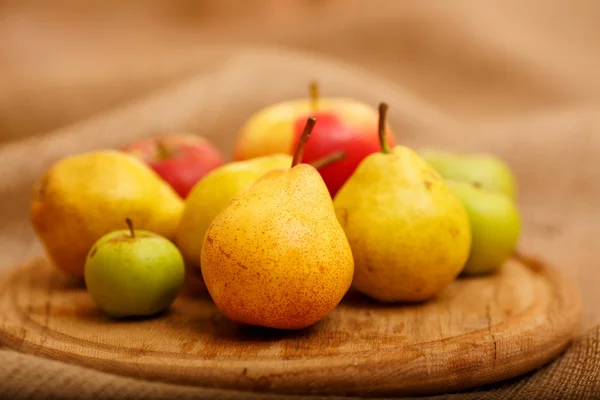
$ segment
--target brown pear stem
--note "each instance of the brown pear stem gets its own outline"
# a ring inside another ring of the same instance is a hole
[[[135,238],[135,233],[133,223],[131,219],[127,217],[125,221],[129,229],[132,238]]]
[[[307,119],[307,120],[302,134],[296,147],[291,166],[292,168],[297,165],[301,163],[303,157],[304,149],[312,131],[316,122],[316,117],[312,116]]]
[[[309,91],[311,102],[312,112],[316,112],[318,108],[319,96],[319,87],[317,82],[312,80],[309,84]]]
[[[387,142],[386,137],[386,121],[388,108],[387,104],[383,102],[379,104],[379,120],[378,129],[381,152],[386,154],[391,152]]]
[[[339,152],[334,152],[329,154],[310,163],[315,169],[319,170],[325,167],[340,161],[346,157],[346,152],[342,151],[337,151]]]
[[[158,157],[161,159],[165,159],[169,157],[169,151],[163,140],[157,140],[157,145]]]

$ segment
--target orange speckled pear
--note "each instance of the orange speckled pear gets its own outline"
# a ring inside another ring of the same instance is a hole
[[[350,287],[354,270],[354,262],[348,241],[336,217],[332,202],[324,181],[313,166],[300,163],[304,146],[315,122],[315,118],[309,118],[295,154],[290,168],[273,170],[267,173],[245,192],[233,199],[229,206],[216,217],[206,233],[201,254],[202,274],[207,288],[215,304],[228,318],[244,324],[291,330],[306,328],[327,316],[340,301]]]
[[[460,200],[446,184],[442,177],[411,149],[398,145],[391,149],[386,144],[384,123],[387,107],[383,102],[380,106],[380,132],[381,152],[368,155],[337,194],[334,200],[336,212],[351,245],[356,265],[353,285],[357,289],[375,299],[384,302],[405,301],[409,302],[426,300],[437,294],[459,275],[467,260],[471,243],[471,234],[468,216]]]

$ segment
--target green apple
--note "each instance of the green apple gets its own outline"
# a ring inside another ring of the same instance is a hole
[[[185,273],[183,257],[176,246],[166,238],[150,231],[134,229],[131,221],[127,219],[128,229],[113,231],[100,238],[91,248],[87,256],[84,269],[84,277],[87,289],[96,305],[112,317],[117,318],[137,316],[150,316],[169,308],[183,286]]]
[[[504,263],[515,249],[519,238],[521,225],[519,211],[514,201],[506,195],[492,191],[486,190],[471,183],[452,181],[445,181],[459,199],[460,198],[467,212],[470,223],[472,238],[470,254],[462,272],[465,275],[473,275],[489,273],[494,271]]]
[[[493,155],[484,153],[466,154],[457,154],[430,149],[424,149],[419,152],[422,157],[445,179],[475,183],[485,189],[498,192],[504,194],[512,199],[516,199],[516,180],[511,170],[507,164],[500,159]]]

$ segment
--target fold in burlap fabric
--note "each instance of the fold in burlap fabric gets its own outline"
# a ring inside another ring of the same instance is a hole
[[[0,271],[13,267],[25,258],[42,253],[28,222],[27,209],[31,184],[52,162],[66,155],[94,149],[120,146],[130,140],[168,130],[190,130],[208,137],[229,156],[238,127],[254,112],[267,104],[304,95],[308,79],[319,79],[324,95],[347,95],[374,105],[383,99],[390,104],[390,121],[400,141],[409,146],[432,146],[464,151],[491,151],[506,159],[517,173],[524,227],[520,247],[562,270],[580,289],[585,304],[581,334],[565,354],[551,364],[523,377],[447,398],[524,399],[591,399],[600,397],[600,311],[595,307],[600,299],[596,232],[600,222],[600,167],[600,115],[593,99],[600,98],[598,53],[592,54],[599,27],[593,21],[598,2],[580,0],[572,9],[559,2],[530,0],[526,2],[454,2],[455,7],[439,8],[419,2],[408,2],[394,13],[387,10],[390,2],[382,1],[377,9],[365,5],[360,19],[351,20],[349,11],[341,13],[338,25],[326,23],[332,14],[314,15],[315,27],[309,30],[303,25],[289,26],[285,33],[270,41],[332,53],[369,68],[371,73],[324,56],[278,49],[207,46],[201,43],[163,57],[150,55],[142,62],[118,63],[99,81],[96,74],[108,65],[70,69],[0,82],[0,121],[2,129],[0,157]],[[269,398],[259,395],[139,381],[0,349],[0,399],[70,398],[123,399],[197,398],[216,399]],[[540,29],[546,16],[559,25]],[[509,12],[517,3],[524,4],[517,11]]]

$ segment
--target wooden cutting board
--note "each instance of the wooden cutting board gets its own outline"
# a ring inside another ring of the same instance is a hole
[[[43,259],[36,259],[14,270],[0,281],[0,342],[9,348],[122,375],[178,383],[248,390],[306,394],[403,395],[429,394],[467,389],[519,375],[547,363],[564,350],[577,330],[581,313],[579,295],[558,272],[534,260],[519,257],[506,263],[499,273],[489,277],[459,279],[433,301],[414,306],[385,306],[377,304],[356,293],[350,293],[329,317],[303,332],[286,332],[240,326],[228,320],[215,308],[206,292],[180,295],[169,312],[150,319],[110,320],[97,309],[83,287],[55,270]]]

